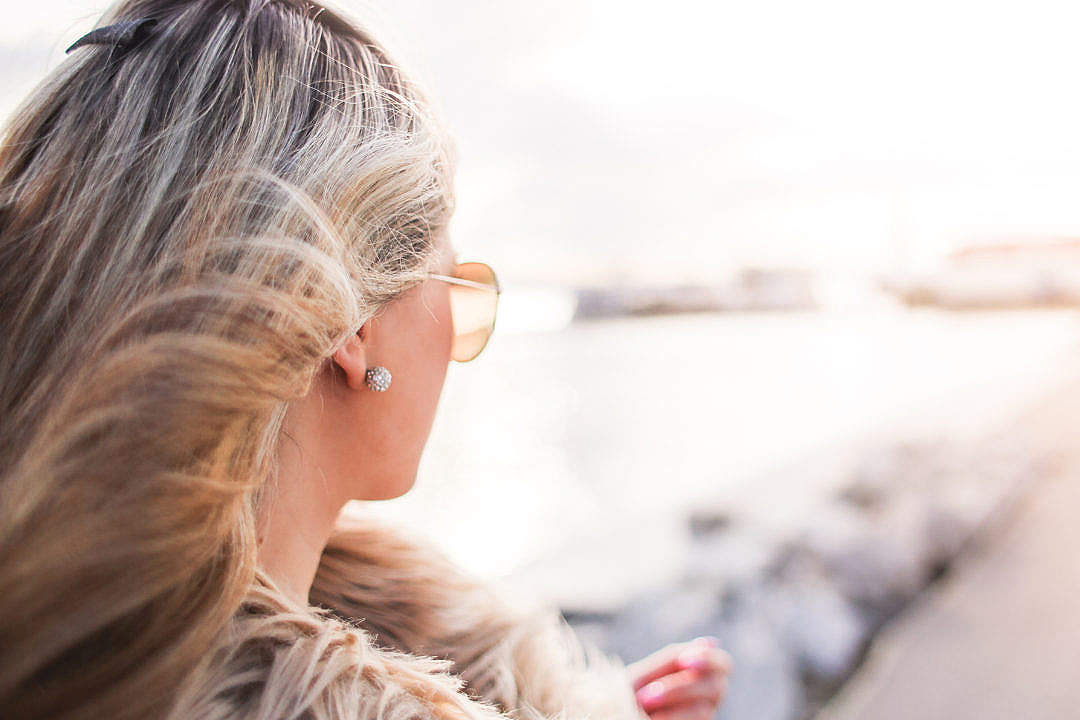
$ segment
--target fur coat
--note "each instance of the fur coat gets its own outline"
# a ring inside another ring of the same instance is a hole
[[[342,519],[323,556],[306,608],[284,606],[278,593],[256,592],[220,651],[208,660],[212,682],[190,688],[174,716],[184,718],[274,720],[289,718],[327,720],[649,720],[638,705],[623,661],[578,638],[556,608],[537,604],[466,574],[430,543],[367,516]]]

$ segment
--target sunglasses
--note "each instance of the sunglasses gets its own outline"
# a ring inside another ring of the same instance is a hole
[[[450,283],[450,305],[454,336],[451,349],[451,359],[460,362],[467,362],[479,355],[486,345],[494,329],[498,299],[501,289],[495,274],[489,265],[478,262],[468,262],[455,265],[452,276],[428,273],[428,277]]]

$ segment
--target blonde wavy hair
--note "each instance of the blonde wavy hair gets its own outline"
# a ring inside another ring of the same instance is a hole
[[[5,127],[0,154],[0,602],[0,717],[107,718],[225,716],[224,708],[243,708],[245,717],[346,717],[357,711],[355,694],[331,689],[354,680],[363,662],[347,655],[356,635],[344,622],[326,634],[326,618],[290,604],[256,569],[255,521],[261,495],[272,484],[283,417],[289,401],[305,395],[318,368],[367,318],[425,276],[434,258],[433,241],[452,213],[452,154],[422,94],[366,30],[307,0],[123,0],[101,22],[155,18],[154,35],[137,46],[91,45],[73,51],[26,100]],[[285,646],[294,697],[269,699],[248,670]]]

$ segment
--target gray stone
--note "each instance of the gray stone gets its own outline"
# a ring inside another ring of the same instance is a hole
[[[642,594],[617,615],[611,625],[607,648],[630,660],[637,660],[667,644],[688,641],[700,635],[717,635],[721,617],[721,593],[717,588],[684,586],[656,590]]]
[[[869,627],[860,614],[837,590],[819,578],[789,585],[778,591],[772,600],[772,610],[781,634],[781,641],[798,664],[802,673],[816,682],[831,683],[840,680],[852,670],[867,639]]]
[[[717,720],[741,720],[748,717],[757,720],[793,720],[803,715],[806,702],[798,662],[782,639],[782,629],[763,609],[765,604],[756,599],[741,605],[742,611],[735,613],[722,624],[717,634],[726,649],[733,657],[734,667],[730,681],[728,697],[717,716]]]

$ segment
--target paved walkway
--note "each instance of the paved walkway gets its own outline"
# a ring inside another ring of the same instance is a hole
[[[993,522],[942,581],[878,637],[863,667],[817,720],[1051,720],[1080,718],[1080,387],[1078,383],[1033,409],[1018,427],[1037,435],[1057,451],[1061,460],[1049,477],[1041,480],[1005,515]]]

